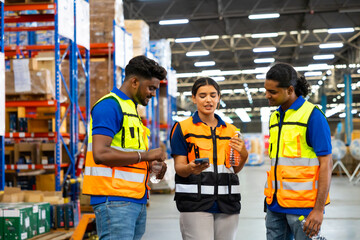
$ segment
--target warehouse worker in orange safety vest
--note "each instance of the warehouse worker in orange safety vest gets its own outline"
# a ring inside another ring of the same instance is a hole
[[[291,65],[283,63],[277,63],[267,72],[264,86],[266,90],[266,96],[270,106],[280,106],[271,115],[269,123],[269,155],[271,163],[271,167],[267,174],[267,180],[264,193],[266,197],[265,205],[267,209],[266,220],[267,236],[268,240],[309,240],[311,236],[316,235],[319,231],[322,223],[325,206],[330,203],[329,192],[332,169],[332,160],[331,155],[332,151],[330,129],[326,117],[318,107],[304,99],[310,91],[310,86],[304,77],[299,75]],[[306,217],[306,222],[303,229],[298,218],[302,215]]]
[[[146,106],[152,97],[156,97],[156,91],[159,87],[161,80],[165,79],[167,73],[165,69],[152,60],[144,56],[137,56],[130,60],[125,69],[125,77],[124,81],[119,89],[114,86],[113,90],[96,102],[92,109],[88,135],[88,142],[83,185],[83,194],[91,195],[91,204],[95,212],[97,232],[99,239],[104,240],[110,239],[125,240],[141,239],[145,231],[146,221],[146,206],[149,188],[148,183],[152,164],[157,161],[162,163],[162,167],[156,178],[162,179],[166,171],[166,165],[164,161],[167,154],[160,148],[149,150],[149,144],[148,140],[150,133],[149,129],[144,126],[137,110],[137,104]]]

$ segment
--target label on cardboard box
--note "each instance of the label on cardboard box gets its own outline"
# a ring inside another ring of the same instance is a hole
[[[25,232],[21,234],[21,239],[24,240],[22,239],[27,239],[28,238],[27,234],[28,236],[27,232]]]
[[[45,232],[45,227],[43,226],[44,227],[39,227],[39,234],[41,234]]]
[[[39,210],[38,205],[34,205],[33,208],[33,213],[38,213]]]
[[[46,210],[42,210],[42,218],[40,219],[46,219]]]
[[[14,84],[15,92],[26,92],[31,91],[31,81],[29,67],[29,59],[14,59],[13,62],[14,80]]]
[[[20,211],[17,209],[5,209],[3,213],[4,215],[2,216],[7,217],[20,217]]]
[[[26,217],[24,222],[25,224],[25,228],[28,228],[30,225],[30,221],[29,217]]]

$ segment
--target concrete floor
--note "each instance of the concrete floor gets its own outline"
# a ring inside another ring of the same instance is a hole
[[[322,227],[322,234],[329,240],[360,240],[360,182],[356,185],[349,182],[347,177],[343,177],[333,176],[331,185],[330,194],[331,204],[327,206]],[[266,177],[265,173],[269,166],[264,165],[259,167],[245,167],[239,174],[242,190],[242,207],[237,235],[236,239],[249,240],[261,240],[266,239],[265,232],[266,232],[264,219],[265,215],[263,211],[263,202],[264,200],[263,189]],[[145,240],[182,240],[179,225],[179,213],[176,208],[173,194],[153,194],[150,199],[150,204],[148,208],[148,215],[146,232],[143,238]]]

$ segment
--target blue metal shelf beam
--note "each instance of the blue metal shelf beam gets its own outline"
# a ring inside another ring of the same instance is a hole
[[[4,142],[5,140],[5,136],[0,136],[0,192],[4,190],[5,184],[5,146]],[[4,3],[0,1],[0,52],[4,53],[5,48],[4,47]],[[0,107],[5,108],[5,106],[0,106]]]

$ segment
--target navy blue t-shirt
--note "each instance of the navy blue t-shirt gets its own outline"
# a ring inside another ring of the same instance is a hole
[[[187,148],[187,144],[182,134],[181,129],[178,124],[175,129],[173,135],[171,139],[171,154],[172,156],[177,155],[187,156],[188,155]],[[221,213],[221,212],[218,206],[217,201],[215,201],[212,207],[205,212],[216,213]],[[192,116],[194,125],[195,124],[203,121],[199,117],[197,110]],[[216,127],[219,127],[223,125],[226,126],[226,124],[216,113],[215,115],[216,119],[217,117],[218,123]]]
[[[332,153],[331,136],[330,129],[327,120],[321,111],[316,107],[310,116],[308,121],[308,125],[306,135],[307,144],[312,147],[317,157],[318,156],[324,156]],[[268,209],[274,212],[284,213],[288,214],[301,215],[307,216],[312,210],[312,208],[284,208],[280,206],[275,197],[273,202],[267,206]],[[290,107],[289,109],[297,110],[302,106],[305,100],[301,95]],[[280,114],[280,125],[284,117],[285,111],[284,112],[280,106],[278,110]]]
[[[108,136],[112,138],[119,132],[122,127],[123,123],[123,113],[119,104],[116,100],[112,98],[108,98],[101,101],[92,108],[91,114],[93,122],[92,129],[92,135],[103,135]],[[147,200],[147,189],[143,199],[136,199],[124,197],[105,196],[101,196],[91,195],[90,205],[94,205],[106,202],[107,197],[109,201],[128,201],[136,203],[146,204]],[[114,87],[112,90],[112,92],[122,99],[129,100],[130,98],[121,91]]]

